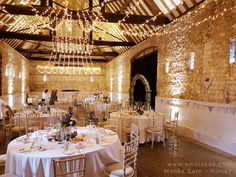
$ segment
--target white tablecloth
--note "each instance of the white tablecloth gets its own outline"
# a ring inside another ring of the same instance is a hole
[[[65,110],[57,109],[51,109],[50,113],[46,113],[46,114],[39,111],[37,110],[38,111],[34,111],[39,114],[40,121],[42,122],[42,126],[45,125],[50,126],[48,125],[52,126],[56,124],[57,122],[57,116],[58,116],[66,112]],[[25,121],[26,116],[34,112],[29,110],[28,111],[24,111],[23,113],[23,111],[16,113],[16,115],[19,114],[22,119],[21,124],[24,125],[25,125],[26,122]]]
[[[86,145],[86,147],[79,153],[75,151],[75,144],[70,143],[69,150],[76,152],[70,155],[65,155],[63,152],[62,144],[58,144],[57,142],[48,142],[46,141],[42,142],[42,147],[47,149],[44,151],[38,151],[23,153],[18,150],[23,148],[26,149],[30,147],[32,143],[24,143],[16,139],[9,143],[7,150],[6,163],[5,172],[16,175],[20,177],[52,177],[53,173],[52,158],[62,159],[69,157],[73,157],[80,154],[87,154],[86,169],[86,177],[102,177],[104,168],[109,164],[122,161],[122,155],[121,151],[122,147],[119,140],[117,134],[113,135],[105,135],[105,143],[101,144]],[[85,128],[78,129],[78,133],[85,132],[90,132],[92,131]]]
[[[143,144],[144,143],[146,142],[146,133],[145,129],[148,127],[151,127],[153,124],[153,116],[160,116],[161,119],[162,114],[159,114],[155,112],[144,112],[144,114],[143,115],[139,115],[133,114],[136,112],[129,111],[125,111],[121,113],[121,111],[117,111],[110,114],[110,118],[113,119],[118,119],[118,134],[122,142],[125,141],[121,138],[125,136],[122,135],[123,130],[122,132],[121,118],[124,118],[131,119],[131,122],[139,127],[139,143]]]

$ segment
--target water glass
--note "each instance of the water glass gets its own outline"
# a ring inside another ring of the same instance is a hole
[[[69,147],[69,141],[63,140],[63,151],[68,151]]]

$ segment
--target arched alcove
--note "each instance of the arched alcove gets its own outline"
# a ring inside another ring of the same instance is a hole
[[[130,86],[131,88],[131,83],[136,74],[139,74],[144,76],[149,84],[149,85],[151,92],[151,103],[150,105],[153,110],[155,107],[155,98],[157,94],[157,73],[158,59],[158,55],[157,46],[151,46],[153,47],[148,47],[138,52],[131,57],[131,67],[130,82]],[[136,88],[138,88],[138,90],[139,91],[135,90],[135,97],[137,92],[139,92],[140,88],[140,87],[137,86],[140,85],[140,80],[137,84]],[[142,96],[141,96],[142,98],[144,97]]]
[[[137,74],[136,74],[133,79],[131,83],[130,90],[130,104],[132,104],[133,105],[135,101],[134,96],[134,89],[137,82],[137,81],[141,81],[145,89],[145,103],[144,101],[145,108],[146,110],[150,108],[151,100],[151,92],[149,84],[147,80],[143,75]]]

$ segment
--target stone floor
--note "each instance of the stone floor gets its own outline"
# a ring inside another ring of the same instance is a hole
[[[140,145],[139,149],[138,160],[138,177],[190,177],[188,176],[195,177],[236,177],[236,158],[226,154],[213,150],[206,146],[183,138],[181,138],[179,146],[175,151],[167,147],[163,147],[162,143],[156,144],[152,150],[150,144],[144,145]]]

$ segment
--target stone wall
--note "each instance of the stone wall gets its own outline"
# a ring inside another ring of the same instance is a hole
[[[43,78],[44,74],[40,73],[37,68],[37,65],[46,65],[46,62],[42,61],[31,61],[30,64],[30,91],[36,92],[40,92],[46,89],[49,89],[49,91],[56,89],[59,91],[66,90],[78,90],[82,92],[99,91],[105,91],[107,90],[106,83],[106,68],[105,64],[94,64],[95,67],[100,66],[102,70],[100,74],[96,75],[86,74],[75,75],[71,74],[72,75],[60,74],[47,74],[47,81],[44,81]],[[93,78],[93,82],[91,81],[91,77]]]
[[[236,85],[236,64],[229,64],[229,49],[230,39],[236,35],[236,24],[235,22],[236,14],[235,10],[224,11],[236,5],[235,0],[219,0],[217,1],[206,1],[196,8],[189,14],[185,15],[169,25],[156,36],[150,38],[119,56],[107,64],[107,80],[109,91],[119,93],[123,93],[128,94],[131,80],[130,75],[130,60],[147,53],[147,48],[152,49],[158,48],[158,52],[157,97],[176,98],[206,101],[224,103],[224,102],[233,103],[236,99],[235,93]],[[194,70],[189,70],[189,60],[191,51],[195,53],[195,66]],[[170,69],[169,73],[165,73],[165,65],[167,60],[170,64]],[[221,15],[222,11],[225,14]],[[213,16],[215,17],[213,21]]]
[[[0,40],[0,51],[2,59],[1,60],[1,86],[1,95],[17,94],[27,92],[29,91],[29,61],[23,56],[8,45],[4,42]],[[15,77],[13,78],[9,78],[5,76],[6,66],[8,62],[10,57],[12,57],[12,60],[14,65],[15,73]]]

